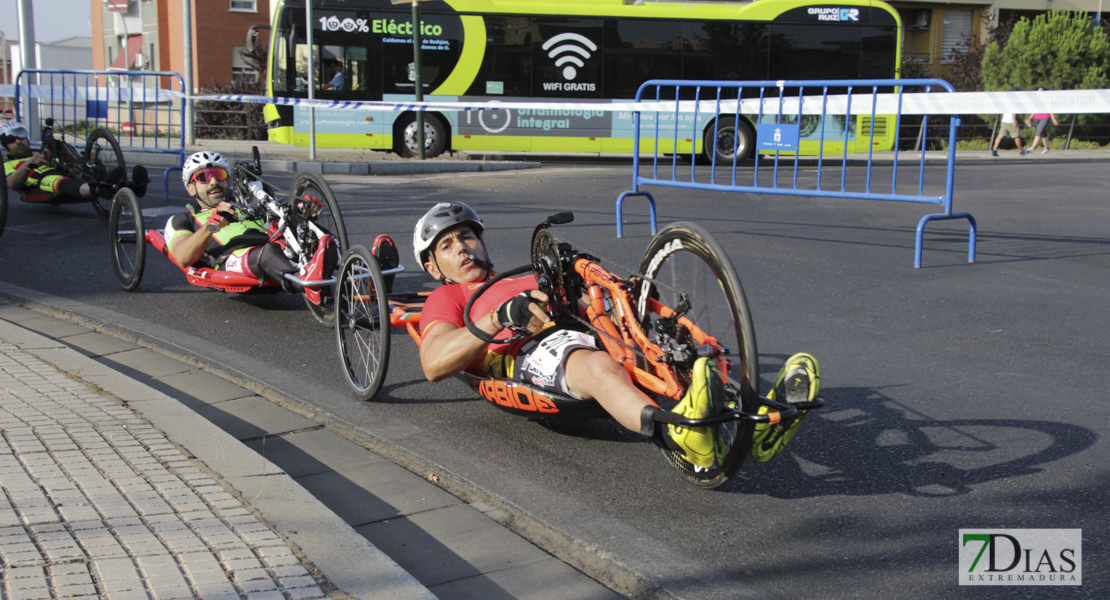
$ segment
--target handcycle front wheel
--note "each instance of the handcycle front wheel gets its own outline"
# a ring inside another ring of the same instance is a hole
[[[131,293],[139,286],[145,266],[145,255],[146,251],[145,232],[139,199],[131,189],[123,188],[115,195],[109,214],[109,224],[110,242],[114,271],[123,290]]]
[[[84,151],[80,158],[82,164],[77,167],[100,183],[108,173],[119,167],[124,170],[122,182],[127,179],[125,159],[118,142],[111,132],[102,128],[95,128],[89,134]],[[97,214],[103,218],[108,217],[113,200],[102,198],[94,193],[92,204]]]
[[[342,257],[349,247],[347,235],[338,204],[333,192],[323,177],[314,173],[300,173],[295,179],[289,195],[289,205],[295,207],[299,201],[319,202],[319,212],[311,219],[320,228],[334,237],[338,245],[338,256]],[[320,305],[305,298],[305,303],[316,320],[327,327],[333,327],[335,320],[335,307],[334,298],[328,294],[322,294]],[[324,278],[331,278],[334,273],[323,273]]]
[[[664,305],[674,308],[680,306],[684,296],[690,307],[685,316],[725,347],[729,366],[726,378],[739,383],[738,396],[728,398],[724,407],[752,412],[758,409],[758,356],[753,325],[745,294],[734,266],[721,245],[702,227],[688,222],[677,222],[661,230],[650,242],[639,270],[647,279],[641,285],[636,298],[637,308],[645,325],[653,330],[660,316],[646,309],[648,298],[655,297]],[[716,487],[724,483],[738,471],[750,449],[754,426],[750,422],[733,420],[716,426],[717,441],[727,448],[723,459],[709,468],[698,467],[685,460],[681,452],[663,449],[664,456],[690,482],[703,487]],[[679,377],[688,381],[690,375],[688,367]]]
[[[368,249],[361,245],[356,245],[345,254],[339,270],[335,291],[335,328],[339,353],[347,383],[362,401],[369,400],[381,389],[388,367],[391,328],[385,281],[377,262]]]

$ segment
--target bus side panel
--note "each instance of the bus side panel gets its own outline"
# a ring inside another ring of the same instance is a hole
[[[321,147],[383,149],[391,149],[393,112],[316,108],[315,113],[315,122],[316,144]],[[296,145],[309,146],[309,107],[295,106],[294,111],[295,130],[293,134],[293,140]]]

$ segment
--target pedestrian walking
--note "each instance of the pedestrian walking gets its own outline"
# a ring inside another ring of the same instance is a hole
[[[1050,140],[1047,131],[1047,126],[1050,119],[1054,126],[1060,125],[1053,113],[1034,113],[1029,116],[1026,121],[1027,126],[1032,126],[1035,121],[1036,129],[1034,141],[1030,147],[1029,152],[1035,150],[1039,143],[1043,140],[1044,144],[1044,149],[1041,154],[1048,154],[1050,150],[1049,144]],[[1044,87],[1040,87],[1037,91],[1044,91]]]
[[[1026,156],[1029,152],[1024,149],[1019,129],[1019,121],[1016,114],[1010,113],[1001,115],[1000,130],[991,150],[991,154],[994,158],[999,156],[997,151],[1002,141],[1005,137],[1012,137],[1021,156]]]

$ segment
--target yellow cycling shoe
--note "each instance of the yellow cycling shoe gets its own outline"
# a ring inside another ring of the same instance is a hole
[[[690,386],[682,400],[672,411],[681,415],[685,418],[697,419],[720,414],[726,395],[723,379],[715,362],[703,357],[696,360],[693,367]],[[668,425],[668,431],[672,441],[683,450],[685,460],[695,465],[706,468],[723,462],[725,449],[715,434],[717,428],[709,426],[691,428],[672,425]]]
[[[790,357],[780,370],[771,391],[766,395],[770,399],[791,404],[814,400],[818,395],[820,380],[818,363],[814,357],[805,353],[799,353]],[[756,424],[754,428],[751,455],[757,462],[767,462],[777,457],[796,433],[807,413],[803,412],[796,418],[789,422],[772,425],[768,424]],[[758,409],[758,414],[766,414],[772,410],[766,404]]]

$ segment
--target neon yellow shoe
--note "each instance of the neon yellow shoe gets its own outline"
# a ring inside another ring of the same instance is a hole
[[[814,357],[805,353],[799,353],[790,357],[780,370],[773,387],[766,397],[790,404],[811,401],[818,396],[820,380],[818,363]],[[751,454],[756,461],[767,462],[778,456],[798,430],[806,414],[804,412],[791,422],[772,425],[766,424],[755,424]],[[767,414],[771,409],[767,406],[761,406],[758,410],[758,414]]]
[[[703,418],[720,413],[725,397],[724,381],[715,362],[703,357],[696,360],[693,367],[690,386],[682,400],[672,411],[686,418]],[[668,425],[670,437],[683,451],[685,460],[700,467],[710,468],[716,461],[719,465],[724,459],[725,449],[715,434],[715,428],[709,426],[688,428],[680,426]]]

